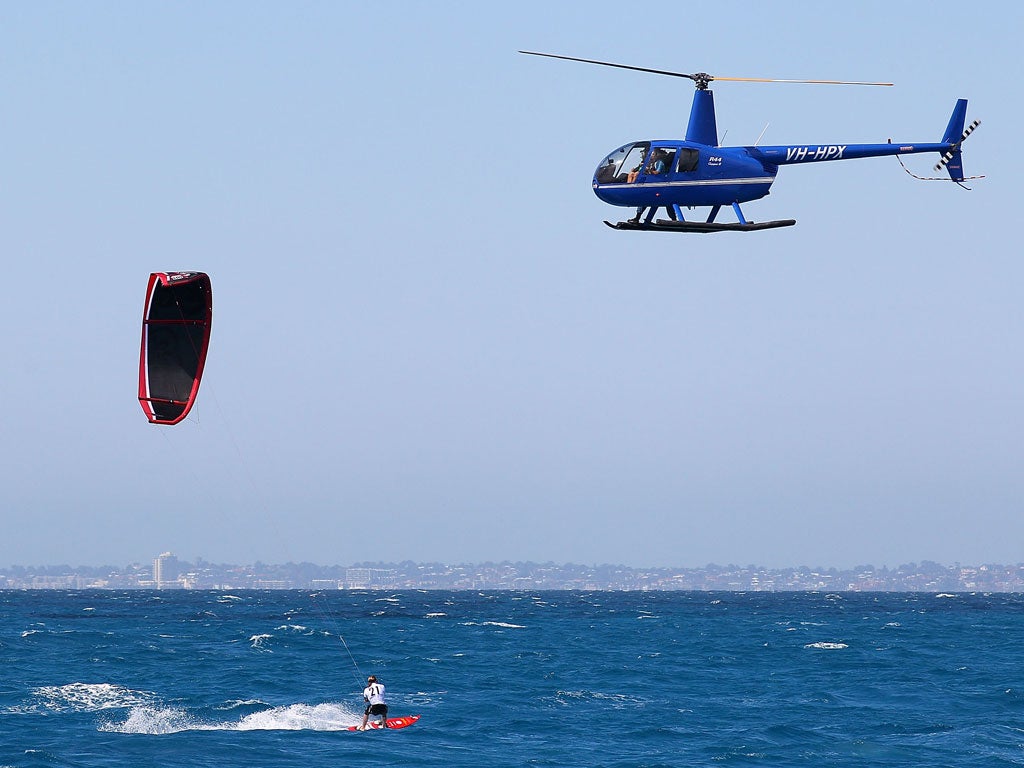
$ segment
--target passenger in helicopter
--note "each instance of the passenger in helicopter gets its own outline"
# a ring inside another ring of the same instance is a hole
[[[668,152],[661,149],[657,149],[653,152],[645,173],[654,175],[658,175],[666,172],[668,168],[668,161],[667,163]]]

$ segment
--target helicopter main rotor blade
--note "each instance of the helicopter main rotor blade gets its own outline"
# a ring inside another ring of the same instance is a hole
[[[636,71],[686,78],[696,81],[697,79],[694,75],[634,66],[560,55],[519,50],[518,52],[522,54],[533,55],[600,65]]]
[[[829,80],[803,79],[740,78],[736,77],[722,77],[714,76],[703,73],[690,74],[635,66],[547,53],[520,50],[519,53],[593,64],[662,75],[685,78],[689,79],[697,83],[698,88],[706,88],[710,82],[715,81],[778,83],[815,84],[891,86],[894,83]]]
[[[893,86],[893,83],[881,82],[844,81],[832,80],[794,79],[743,78],[729,77],[720,77],[714,76],[710,78],[715,81],[758,82],[810,84],[856,85],[881,86]]]

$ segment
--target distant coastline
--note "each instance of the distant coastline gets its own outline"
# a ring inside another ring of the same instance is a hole
[[[1008,565],[949,566],[927,561],[890,568],[866,565],[848,569],[813,567],[768,568],[756,566],[716,565],[688,568],[678,567],[640,568],[617,565],[588,565],[521,562],[488,562],[473,564],[359,562],[349,565],[324,566],[308,563],[232,565],[178,560],[172,553],[162,553],[150,563],[135,563],[125,566],[0,566],[0,589],[414,589],[479,590],[538,589],[571,590],[816,591],[961,592],[1024,592],[1024,564]]]

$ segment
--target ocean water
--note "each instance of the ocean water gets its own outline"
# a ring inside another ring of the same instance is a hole
[[[576,766],[1024,766],[1024,596],[963,594],[604,592],[308,592],[0,591],[0,766]],[[393,732],[348,733],[361,717],[361,688],[371,672],[387,684],[391,715],[423,715],[413,727]]]

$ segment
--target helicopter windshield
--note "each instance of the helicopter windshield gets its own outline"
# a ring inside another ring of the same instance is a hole
[[[643,167],[643,160],[650,146],[649,142],[640,142],[623,146],[610,154],[603,160],[595,173],[595,179],[599,184],[624,183],[633,183]]]

